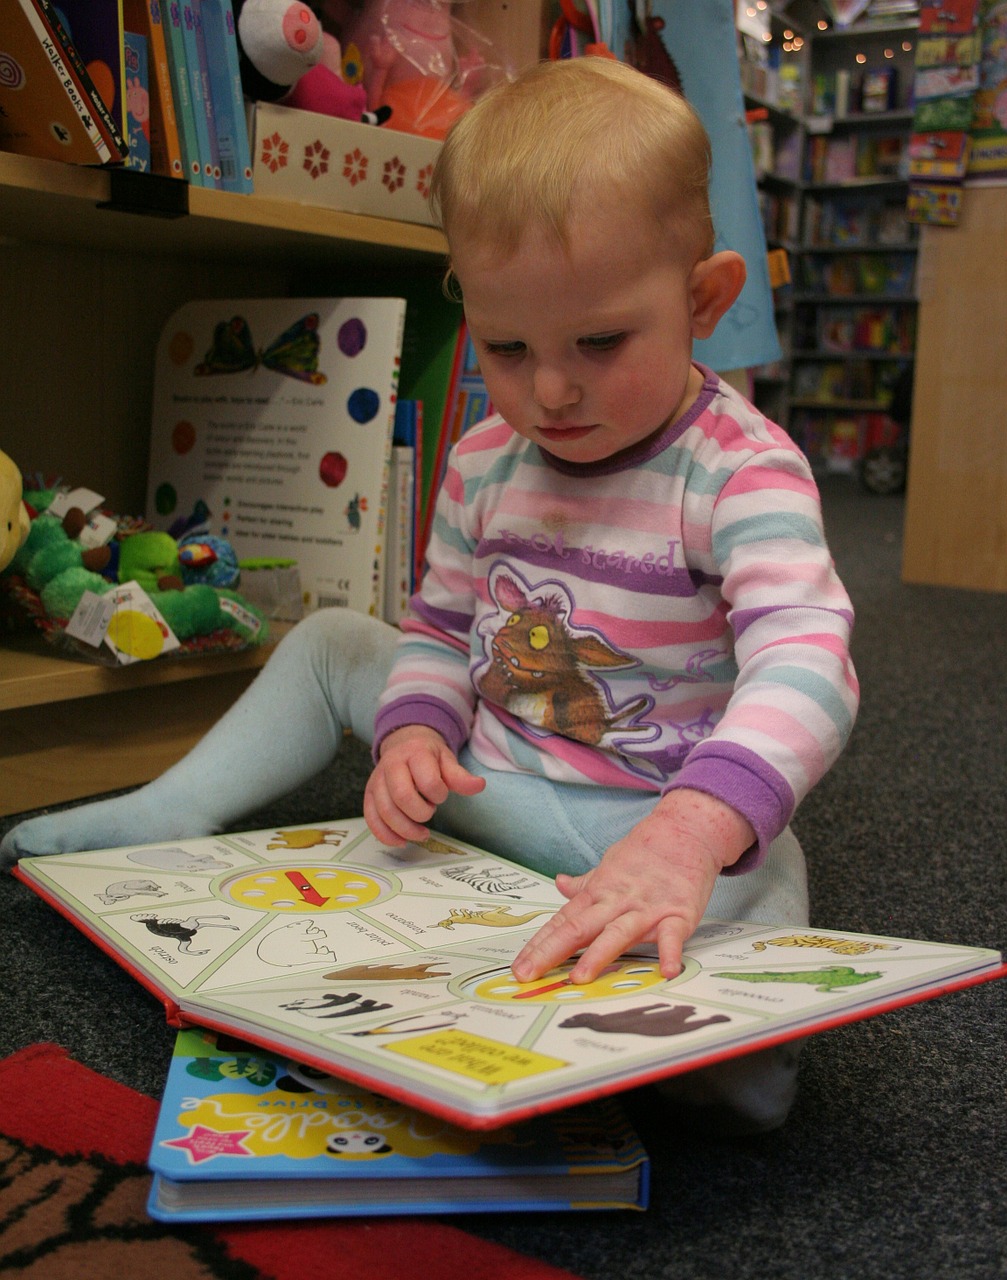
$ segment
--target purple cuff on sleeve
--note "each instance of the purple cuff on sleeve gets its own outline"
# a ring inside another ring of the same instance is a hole
[[[724,875],[742,874],[755,869],[764,859],[770,844],[786,827],[795,806],[794,792],[784,777],[755,753],[734,744],[709,741],[693,750],[682,768],[664,788],[664,794],[678,788],[690,788],[711,795],[729,805],[746,818],[756,833],[757,840],[737,861],[723,870]]]
[[[446,705],[438,699],[404,698],[393,701],[380,709],[376,715],[372,757],[377,762],[381,743],[386,736],[395,730],[410,724],[421,724],[433,729],[443,737],[452,751],[457,755],[468,738],[468,729]]]

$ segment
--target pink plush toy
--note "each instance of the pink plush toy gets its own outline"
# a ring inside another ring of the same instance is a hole
[[[348,83],[342,76],[342,50],[337,39],[324,31],[314,9],[299,0],[237,0],[235,7],[242,85],[246,96],[255,101],[268,101],[355,121],[379,123],[389,115],[388,111],[369,111],[365,87]]]

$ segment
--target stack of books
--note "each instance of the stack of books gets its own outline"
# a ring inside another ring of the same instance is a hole
[[[81,164],[116,164],[227,191],[249,193],[252,189],[252,169],[232,0],[182,0],[162,7],[160,0],[60,0],[11,0],[0,9],[0,44],[5,62],[0,80],[0,149]]]

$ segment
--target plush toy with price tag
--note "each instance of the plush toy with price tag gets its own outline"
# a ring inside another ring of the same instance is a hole
[[[102,496],[88,489],[61,487],[26,492],[25,537],[13,540],[13,516],[2,547],[12,542],[5,569],[0,559],[0,583],[49,639],[65,640],[85,655],[119,664],[157,657],[172,651],[235,649],[262,642],[268,633],[264,614],[237,593],[238,567],[232,549],[219,539],[201,539],[195,531],[180,543],[166,533],[150,530],[140,521],[114,517],[101,507]],[[0,496],[13,513],[13,490],[0,464]],[[18,503],[21,499],[21,478],[15,467]]]

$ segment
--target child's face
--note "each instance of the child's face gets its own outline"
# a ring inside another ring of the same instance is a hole
[[[653,224],[645,224],[636,212],[611,206],[573,221],[568,252],[537,230],[527,232],[510,258],[486,243],[452,245],[452,262],[463,291],[466,317],[494,409],[521,435],[563,460],[580,463],[597,462],[646,439],[682,414],[698,393],[703,378],[690,362],[695,307],[690,270]]]

